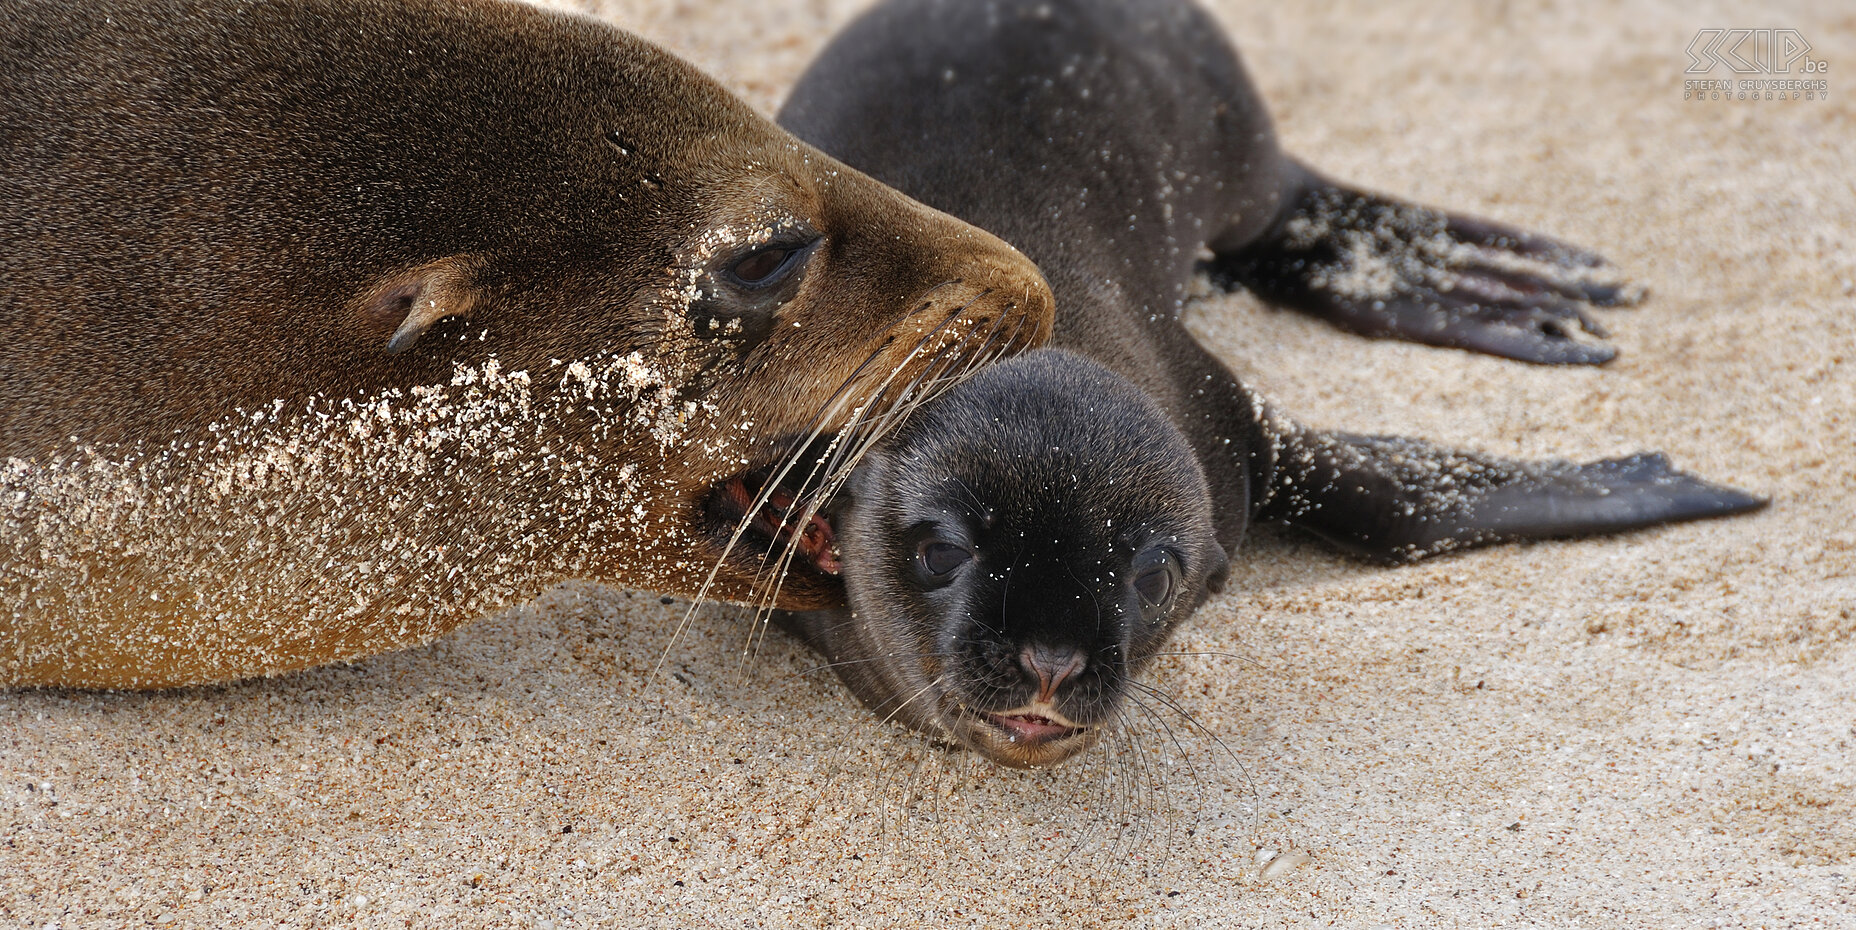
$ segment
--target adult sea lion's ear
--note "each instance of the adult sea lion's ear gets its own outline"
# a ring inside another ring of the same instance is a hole
[[[406,351],[435,323],[448,317],[467,316],[478,300],[474,264],[464,256],[449,256],[388,277],[364,293],[359,312],[364,327],[375,337],[386,336],[385,351],[390,355]]]

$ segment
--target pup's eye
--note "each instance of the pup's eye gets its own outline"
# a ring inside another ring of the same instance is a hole
[[[1168,564],[1164,563],[1149,568],[1137,576],[1133,584],[1145,605],[1152,607],[1162,606],[1171,595],[1174,583],[1173,571]]]
[[[937,577],[945,576],[953,572],[972,558],[972,553],[963,547],[942,541],[930,540],[922,543],[918,548],[918,559],[925,570],[931,575]]]
[[[775,246],[758,250],[735,263],[730,272],[741,285],[755,288],[768,286],[782,279],[797,262],[798,257],[804,253],[804,248],[786,246]]]

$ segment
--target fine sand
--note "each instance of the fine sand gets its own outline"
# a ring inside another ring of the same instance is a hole
[[[0,693],[0,927],[488,926],[965,927],[1856,927],[1856,126],[1856,18],[1841,0],[1746,7],[1718,3],[1498,4],[1461,0],[1385,5],[1220,3],[1291,149],[1339,178],[1556,235],[1602,251],[1651,290],[1641,308],[1599,312],[1623,353],[1604,369],[1556,370],[1351,337],[1241,296],[1207,295],[1189,311],[1198,335],[1286,409],[1317,425],[1419,435],[1502,454],[1591,458],[1659,448],[1686,469],[1771,496],[1770,510],[1748,517],[1588,541],[1493,548],[1395,570],[1352,563],[1300,538],[1263,530],[1245,547],[1228,593],[1202,609],[1151,678],[1171,699],[1151,701],[1131,733],[1054,772],[1004,772],[873,719],[804,651],[777,633],[745,656],[750,631],[740,611],[709,607],[673,638],[687,607],[648,595],[573,584],[423,648],[273,680],[163,694]],[[768,112],[857,0],[623,0],[595,10],[693,59]],[[1685,50],[1700,28],[1795,27],[1829,66],[1829,100],[1684,102]],[[1305,853],[1299,867],[1258,870],[1258,848]]]

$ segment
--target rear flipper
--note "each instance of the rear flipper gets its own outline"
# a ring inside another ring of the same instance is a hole
[[[1265,496],[1253,519],[1285,522],[1308,530],[1359,557],[1403,563],[1443,552],[1513,540],[1597,535],[1674,522],[1731,515],[1763,508],[1768,501],[1673,470],[1664,455],[1651,453],[1581,464],[1561,461],[1522,462],[1443,448],[1412,439],[1315,432],[1272,419],[1278,452]]]
[[[1634,303],[1644,293],[1618,276],[1599,256],[1560,242],[1490,222],[1458,216],[1344,187],[1305,170],[1305,179],[1295,189],[1284,215],[1260,238],[1228,248],[1216,241],[1208,272],[1221,287],[1246,287],[1264,300],[1309,313],[1357,333],[1466,349],[1529,362],[1557,364],[1598,364],[1615,357],[1615,349],[1602,341],[1604,332],[1580,305],[1608,306]]]

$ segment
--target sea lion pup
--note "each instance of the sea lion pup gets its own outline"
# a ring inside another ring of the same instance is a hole
[[[1677,472],[1658,454],[1581,464],[1511,461],[1405,439],[1308,430],[1273,410],[1194,340],[1178,319],[1200,247],[1215,251],[1214,265],[1291,302],[1358,309],[1332,276],[1421,225],[1440,247],[1407,249],[1383,264],[1385,305],[1407,336],[1540,360],[1596,361],[1584,345],[1543,321],[1576,319],[1555,293],[1607,297],[1580,282],[1589,257],[1545,240],[1352,192],[1299,167],[1277,149],[1267,115],[1214,22],[1184,0],[998,0],[988,3],[890,0],[847,27],[802,77],[779,117],[790,130],[905,192],[1000,234],[1040,263],[1059,301],[1053,343],[1130,381],[1154,406],[1108,400],[1098,415],[1069,363],[1015,364],[1011,391],[1046,397],[1043,416],[1010,415],[1017,439],[984,428],[986,405],[1024,404],[984,373],[939,399],[870,456],[835,518],[851,610],[781,618],[823,654],[869,706],[1008,765],[1050,765],[1084,748],[1155,644],[1113,624],[1135,625],[1126,591],[1103,586],[1098,565],[1138,571],[1089,516],[1138,490],[1179,489],[1152,451],[1186,448],[1206,483],[1215,543],[1233,552],[1253,521],[1297,525],[1360,557],[1396,563],[1498,541],[1601,533],[1757,509],[1760,499]],[[1196,523],[1198,505],[1181,495],[1153,500],[1141,518]],[[1197,605],[1220,572],[1182,573],[1173,607]],[[982,435],[1002,451],[996,460],[936,429]],[[1043,508],[978,529],[975,514],[1010,514],[1026,498]],[[1064,449],[1040,470],[1019,458],[1042,445]],[[912,514],[940,507],[959,518],[928,521]],[[1125,483],[1129,461],[1158,477]]]
[[[790,137],[687,64],[635,37],[592,20],[488,0],[13,0],[0,20],[0,605],[0,684],[151,688],[269,674],[418,643],[568,576],[729,601],[772,597],[763,559],[774,538],[740,534],[751,513],[781,533],[805,520],[778,507],[830,487],[842,474],[787,474],[800,446],[866,440],[949,377],[1047,338],[1051,298],[1034,265],[998,239],[904,197]],[[779,582],[777,602],[801,608],[841,602],[839,581],[805,563]]]

